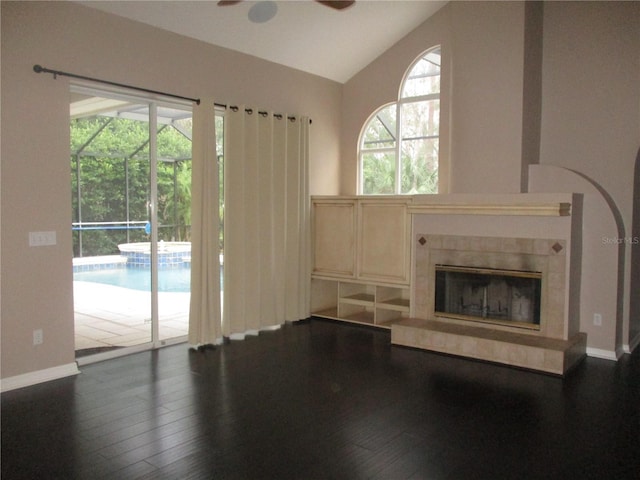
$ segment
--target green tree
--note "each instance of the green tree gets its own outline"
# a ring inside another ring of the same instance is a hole
[[[95,116],[86,118],[73,119],[70,124],[71,144],[71,177],[73,222],[120,222],[131,221],[144,222],[148,221],[149,181],[149,122],[128,119]],[[191,118],[181,120],[175,126],[161,125],[158,130],[158,215],[160,239],[189,239],[191,187]],[[82,234],[82,256],[118,254],[117,244],[128,242],[149,241],[143,229],[125,230],[102,228],[74,232],[74,255],[80,256],[79,239]]]

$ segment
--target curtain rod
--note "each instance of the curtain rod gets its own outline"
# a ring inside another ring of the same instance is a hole
[[[154,90],[106,80],[86,76],[62,71],[49,69],[37,64],[32,67],[35,73],[49,73],[53,75],[54,79],[58,76],[65,76],[85,80],[94,81],[118,87],[131,89],[148,93],[160,95],[183,100],[188,100],[194,102],[199,105],[201,103],[200,99],[182,96]],[[214,106],[227,109],[227,104],[214,103]],[[239,107],[235,106],[229,106],[230,110],[237,111]],[[262,111],[258,111],[259,114],[264,116],[268,115],[268,112]],[[251,108],[244,111],[250,114],[254,112]],[[283,114],[273,114],[277,118],[282,118]],[[294,121],[296,117],[291,116],[287,119]],[[311,118],[308,123],[312,123]]]
[[[214,106],[225,109],[228,108],[234,111],[238,111],[240,107],[236,106],[228,106],[225,104],[218,103],[214,103]],[[265,111],[258,111],[258,115],[259,114],[266,117],[270,113]],[[245,108],[245,112],[249,114],[253,114],[253,109]],[[287,119],[291,121],[295,121],[297,117],[293,116],[288,116]],[[277,113],[273,116],[279,119],[283,118],[283,114],[277,114]],[[309,119],[309,123],[311,124],[313,120]]]
[[[53,75],[54,79],[58,76],[65,76],[79,79],[99,82],[113,86],[131,89],[148,93],[160,95],[183,100],[188,100],[194,102],[199,105],[200,103],[200,99],[198,99],[172,94],[154,90],[129,85],[95,78],[56,70],[52,70],[37,64],[32,67],[35,73],[49,73]]]

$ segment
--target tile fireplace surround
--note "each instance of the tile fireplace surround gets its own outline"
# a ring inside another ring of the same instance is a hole
[[[579,283],[579,270],[571,272],[571,262],[579,251],[577,244],[571,252],[572,234],[577,223],[565,220],[560,229],[555,227],[570,213],[567,208],[551,209],[541,214],[537,209],[513,211],[513,205],[504,208],[478,209],[470,216],[466,204],[462,210],[450,205],[445,209],[437,204],[437,210],[420,208],[414,211],[413,259],[412,316],[393,325],[391,342],[395,344],[500,363],[559,375],[563,375],[584,358],[586,350],[586,334],[579,333],[572,318],[574,307],[570,289],[572,281]],[[539,329],[506,324],[451,317],[435,312],[435,279],[436,265],[440,265],[533,272],[541,272],[540,319]],[[498,225],[527,224],[527,213],[531,214],[531,226],[521,229],[527,236],[490,237],[465,234],[468,228],[472,229],[474,223],[489,225],[489,230],[497,233],[510,228],[491,229],[492,222]],[[541,233],[557,234],[562,232],[567,234],[551,238],[532,238]],[[428,224],[431,231],[447,230],[447,234],[421,233]],[[451,228],[447,222],[453,216],[453,223],[468,225],[468,227]],[[554,222],[552,228],[540,230],[540,222]],[[516,214],[520,219],[509,218]]]

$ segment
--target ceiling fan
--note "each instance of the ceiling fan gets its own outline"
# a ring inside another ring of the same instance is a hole
[[[316,2],[334,9],[339,10],[345,9],[355,3],[355,0],[315,0]],[[218,0],[218,6],[228,6],[237,4],[242,2],[244,0]]]

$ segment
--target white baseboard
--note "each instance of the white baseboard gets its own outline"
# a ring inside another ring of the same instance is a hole
[[[623,351],[613,351],[588,347],[587,346],[586,351],[587,356],[597,358],[609,360],[616,361],[622,356]]]
[[[68,364],[28,373],[11,377],[5,378],[0,381],[0,391],[4,392],[16,389],[30,386],[45,382],[79,374],[80,372],[76,363],[74,362]]]
[[[148,351],[150,348],[148,344],[142,344],[124,348],[117,348],[117,349],[91,355],[83,356],[78,357],[76,361],[79,367],[108,360],[130,354]]]
[[[629,344],[625,344],[623,347],[625,353],[632,353],[640,344],[640,333],[634,337],[634,338],[630,340]]]

